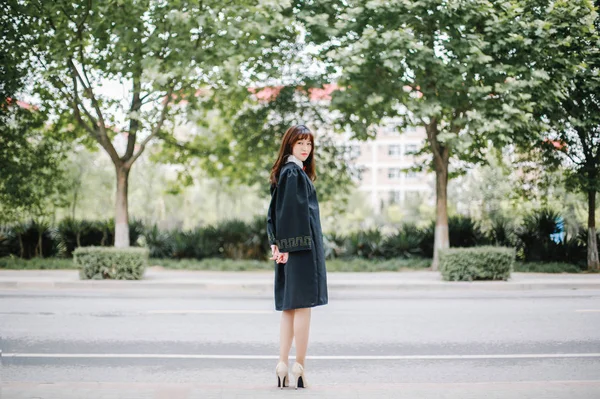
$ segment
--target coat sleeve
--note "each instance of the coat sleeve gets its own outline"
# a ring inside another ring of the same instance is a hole
[[[305,179],[297,168],[290,168],[280,176],[275,197],[275,240],[280,252],[292,252],[312,249],[312,242],[309,213],[308,188]]]
[[[269,245],[276,245],[275,232],[276,234],[275,225],[275,214],[277,190],[276,185],[273,184],[270,189],[271,196],[271,200],[268,211],[267,216],[267,233]]]

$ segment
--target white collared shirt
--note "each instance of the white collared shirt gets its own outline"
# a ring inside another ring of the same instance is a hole
[[[293,155],[292,154],[288,156],[287,159],[286,163],[293,162],[297,164],[300,168],[303,168],[303,162],[297,158]]]

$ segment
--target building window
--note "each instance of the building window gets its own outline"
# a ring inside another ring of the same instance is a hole
[[[401,202],[401,192],[399,191],[394,190],[389,192],[389,203],[393,204],[397,204]]]
[[[407,154],[413,153],[417,151],[417,145],[415,144],[408,144],[407,146],[406,144],[405,150]]]
[[[388,148],[388,155],[392,157],[400,157],[401,155],[401,146],[399,145],[390,145]]]
[[[398,168],[389,168],[388,171],[388,178],[391,180],[395,180],[400,179],[401,175],[401,170]]]
[[[417,172],[413,170],[410,170],[406,171],[406,174],[407,178],[416,178],[417,176]]]

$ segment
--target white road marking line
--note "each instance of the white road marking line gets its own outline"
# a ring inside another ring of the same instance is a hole
[[[276,311],[264,310],[227,310],[225,309],[221,310],[217,310],[200,309],[196,310],[153,310],[145,312],[148,314],[270,314]]]
[[[576,312],[600,312],[600,309],[578,309],[580,310],[576,310]]]
[[[395,355],[370,356],[368,355],[328,356],[307,356],[307,358],[314,360],[443,360],[484,359],[535,359],[558,358],[600,358],[600,353],[559,353],[555,354],[509,354],[487,355]],[[20,358],[85,358],[112,359],[130,358],[153,359],[202,359],[267,360],[278,359],[279,357],[275,355],[214,355],[192,354],[125,354],[83,353],[2,353],[1,357]]]

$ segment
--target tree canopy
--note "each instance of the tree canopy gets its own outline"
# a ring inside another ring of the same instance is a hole
[[[6,2],[10,23],[28,49],[27,58],[34,81],[33,94],[39,97],[44,107],[60,118],[74,121],[74,132],[89,145],[97,143],[105,150],[115,165],[117,186],[116,213],[116,246],[128,246],[128,203],[127,192],[129,171],[134,163],[153,140],[163,139],[172,135],[180,117],[204,126],[203,111],[214,109],[217,100],[240,94],[239,87],[251,80],[251,75],[242,73],[252,64],[252,73],[268,72],[278,55],[278,47],[294,41],[297,32],[285,14],[285,3],[246,0],[233,2],[207,1],[192,1],[116,0],[103,2],[39,1],[26,2],[14,0]]]

